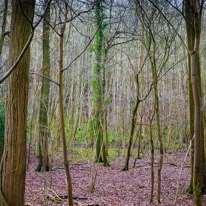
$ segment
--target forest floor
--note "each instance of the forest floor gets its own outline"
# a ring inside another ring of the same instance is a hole
[[[158,153],[156,154],[155,163],[155,175],[154,202],[150,204],[150,159],[149,153],[143,158],[137,160],[135,168],[132,168],[135,157],[131,157],[130,162],[130,171],[120,171],[124,164],[124,158],[121,156],[110,159],[111,167],[105,167],[101,164],[97,164],[97,174],[94,192],[92,195],[90,192],[90,165],[89,161],[79,160],[76,159],[70,162],[73,191],[73,195],[87,200],[79,199],[74,200],[74,205],[85,206],[152,206],[157,205],[157,180],[158,158]],[[37,158],[32,155],[31,158],[31,162],[26,177],[26,186],[25,199],[26,205],[38,206],[43,205],[47,205],[51,206],[62,205],[60,206],[68,205],[67,199],[61,200],[60,203],[47,199],[55,198],[58,200],[55,193],[61,196],[67,196],[67,188],[63,163],[60,155],[53,160],[52,172],[34,172],[38,162]],[[161,203],[162,206],[172,206],[175,198],[178,177],[180,172],[181,165],[185,155],[185,152],[175,151],[171,154],[165,154],[164,162],[162,172],[162,180]],[[179,197],[176,205],[187,206],[193,205],[193,197],[183,192],[188,186],[190,179],[190,157],[188,157],[184,167],[180,185]],[[80,152],[75,152],[72,156],[77,157]],[[53,191],[47,190],[50,186],[50,184]],[[206,205],[206,200],[205,197],[203,205]]]

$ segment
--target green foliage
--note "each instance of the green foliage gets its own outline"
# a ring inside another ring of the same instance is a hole
[[[108,104],[111,104],[113,102],[109,99],[107,99],[104,101]]]
[[[109,22],[105,21],[102,23],[102,28],[104,31],[109,24]]]
[[[92,47],[89,47],[88,49],[90,53],[92,53],[96,50]]]
[[[110,144],[114,143],[118,141],[118,134],[116,134],[111,131],[109,131],[108,134],[108,139]]]
[[[96,117],[92,118],[94,119],[89,120],[89,125],[88,134],[90,135],[88,135],[90,138],[95,137],[96,123],[97,119],[96,121]]]
[[[86,142],[85,141],[86,126],[86,124],[81,124],[78,128],[77,130],[75,142],[82,143]]]

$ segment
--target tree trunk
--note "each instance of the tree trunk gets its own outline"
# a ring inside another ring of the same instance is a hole
[[[29,85],[29,75],[30,53],[29,48],[22,59],[17,66],[14,72],[10,76],[8,80],[8,89],[6,107],[6,114],[5,143],[3,156],[2,158],[0,170],[1,174],[0,185],[1,189],[0,194],[0,206],[20,206],[24,205],[25,178],[26,172],[26,142],[27,120],[28,89]],[[19,1],[13,0],[12,3],[12,10],[10,34],[10,48],[9,67],[11,67],[18,57],[21,51],[26,43],[31,31],[31,26],[24,16],[21,10]],[[21,3],[25,14],[32,20],[34,9],[34,0],[22,0]]]
[[[65,29],[65,25],[62,26],[61,33],[59,43],[60,54],[59,59],[59,104],[60,116],[61,132],[63,148],[64,164],[66,176],[67,181],[68,199],[68,204],[69,206],[73,206],[72,187],[71,177],[67,153],[66,138],[65,131],[64,116],[64,112],[63,99],[64,101],[63,94],[63,71],[62,73],[63,65],[63,40],[64,34],[63,36]]]
[[[95,115],[96,121],[96,135],[97,139],[96,146],[96,161],[99,162],[103,162],[101,153],[103,140],[103,130],[102,126],[103,122],[102,123],[103,116],[102,103],[103,97],[102,78],[102,74],[101,76],[102,70],[102,60],[101,55],[102,57],[103,41],[103,37],[102,18],[102,0],[96,0],[96,16],[95,14],[96,20],[96,25],[99,30],[96,37],[96,44],[97,48],[95,52],[96,52],[96,62],[95,66],[94,71],[96,78],[93,85],[96,111],[96,117]],[[106,156],[107,155],[103,156],[106,157]]]
[[[41,171],[49,171],[49,167],[48,148],[48,139],[49,135],[48,120],[48,114],[49,98],[50,82],[48,79],[42,78],[42,84],[40,102],[39,123],[39,163],[37,167],[36,171],[40,172]],[[50,21],[50,10],[48,6],[43,23],[43,57],[42,74],[47,77],[50,77],[50,47],[49,42],[50,44],[49,37],[49,26],[46,21]],[[45,0],[46,4],[47,0]]]
[[[154,186],[154,146],[152,132],[152,122],[153,118],[152,118],[150,119],[149,120],[149,126],[150,136],[151,152],[151,183],[150,198],[150,202],[153,202],[153,198]]]
[[[201,104],[199,91],[198,86],[197,72],[196,61],[196,54],[195,52],[191,55],[192,71],[192,76],[193,90],[195,105],[195,116],[194,133],[195,137],[194,146],[194,163],[193,182],[193,190],[195,202],[195,206],[198,206],[202,205],[201,190],[202,183],[201,176],[201,150],[200,152],[201,145],[200,147],[201,141]]]
[[[133,141],[133,139],[136,123],[136,116],[138,108],[140,102],[139,99],[139,95],[137,94],[136,100],[136,104],[133,111],[132,118],[132,122],[130,134],[129,143],[127,152],[127,156],[125,162],[125,166],[121,169],[124,171],[128,171],[129,167],[129,161],[131,150],[132,145]]]
[[[188,55],[188,75],[189,93],[189,114],[190,120],[189,118],[190,132],[190,140],[193,138],[194,134],[194,111],[195,113],[194,106],[194,99],[192,87],[191,62],[191,57],[189,53]],[[187,45],[190,51],[192,51],[194,47],[194,34],[195,36],[194,30],[194,26],[188,23],[188,22],[192,22],[193,18],[193,16],[190,10],[190,5],[188,5],[188,1],[186,0],[185,1],[185,18],[189,20],[187,21],[186,22],[187,41]],[[186,191],[190,194],[194,193],[193,192],[193,175],[194,157],[194,141],[192,142],[191,151],[191,175],[190,184]]]

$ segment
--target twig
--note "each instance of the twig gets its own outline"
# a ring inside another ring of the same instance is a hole
[[[61,201],[63,201],[62,197],[61,199],[60,197],[55,191],[49,188],[48,187],[49,191],[50,191],[55,194],[57,198]]]
[[[30,203],[25,203],[24,206],[34,206]]]
[[[92,42],[94,39],[96,35],[100,28],[101,24],[100,25],[93,36],[90,40],[89,42],[79,55],[74,58],[63,70],[62,68],[62,72],[63,72],[69,68],[79,57],[83,54]]]
[[[58,86],[59,86],[59,83],[46,76],[44,76],[44,75],[33,72],[30,72],[30,74],[33,74],[46,79],[54,83]]]

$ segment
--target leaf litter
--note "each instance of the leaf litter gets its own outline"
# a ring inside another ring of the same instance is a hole
[[[72,180],[74,203],[74,205],[85,206],[153,206],[157,205],[157,180],[158,158],[158,153],[156,156],[154,167],[155,175],[154,194],[153,203],[150,203],[150,157],[144,157],[144,159],[138,159],[135,168],[132,168],[135,157],[130,157],[130,167],[129,171],[120,171],[124,164],[124,157],[117,157],[115,161],[111,162],[112,167],[105,167],[101,164],[96,164],[98,169],[94,192],[92,195],[90,192],[90,167],[88,162],[70,162],[70,168]],[[38,162],[32,153],[31,158],[31,162],[27,171],[26,178],[25,205],[36,206],[44,205],[55,206],[64,206],[68,205],[67,198],[67,187],[65,174],[63,166],[63,161],[56,159],[53,160],[53,164],[52,171],[48,172],[34,172]],[[180,171],[181,163],[184,157],[185,152],[176,151],[171,154],[166,154],[167,156],[164,161],[162,172],[162,178],[161,201],[160,206],[172,206],[175,198],[178,176]],[[177,206],[190,206],[194,205],[193,197],[191,195],[185,194],[184,190],[188,187],[190,180],[190,158],[188,158],[185,167],[184,167],[180,185],[179,197],[177,202]],[[203,205],[206,205],[206,198],[203,198]],[[52,190],[49,190],[50,186]]]

